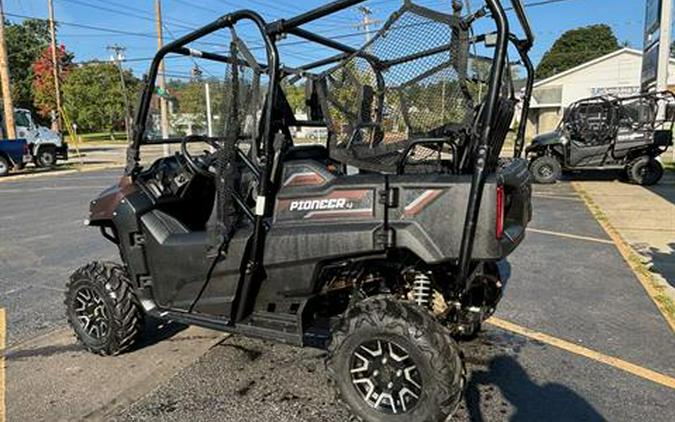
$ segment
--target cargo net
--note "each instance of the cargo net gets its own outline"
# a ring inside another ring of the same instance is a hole
[[[262,90],[261,81],[266,80],[266,75],[262,71],[243,41],[234,36],[230,46],[230,57],[232,61],[226,68],[223,83],[220,90],[221,100],[218,105],[220,118],[216,127],[215,134],[220,145],[215,154],[217,212],[217,219],[220,230],[225,239],[229,239],[242,216],[235,204],[234,195],[241,195],[245,197],[246,193],[241,191],[242,165],[237,160],[238,149],[252,157],[256,155],[259,130],[258,121],[262,106]]]
[[[405,165],[425,165],[431,160],[437,161],[453,152],[446,146],[463,141],[474,119],[474,102],[467,76],[468,50],[467,31],[462,28],[458,17],[440,13],[407,3],[396,12],[364,47],[333,68],[320,75],[321,99],[331,135],[331,152],[334,158],[365,170],[388,172],[394,172],[405,158]],[[422,139],[429,140],[424,145],[416,145]]]

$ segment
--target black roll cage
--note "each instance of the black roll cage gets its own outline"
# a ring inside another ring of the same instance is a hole
[[[172,53],[187,56],[195,56],[225,63],[238,59],[186,48],[187,44],[221,29],[232,28],[240,21],[249,20],[256,26],[264,42],[268,62],[257,65],[268,74],[269,84],[262,121],[261,145],[264,164],[260,170],[249,160],[244,161],[259,178],[259,191],[255,215],[248,210],[247,216],[254,220],[254,230],[250,240],[250,252],[248,262],[243,267],[243,281],[239,287],[235,305],[237,322],[246,316],[253,300],[256,287],[264,277],[263,261],[264,241],[268,227],[264,220],[270,215],[275,194],[273,176],[278,164],[275,155],[275,138],[273,105],[283,78],[291,74],[320,67],[327,64],[335,63],[360,50],[303,29],[302,25],[364,2],[367,0],[337,0],[294,17],[267,23],[261,15],[251,10],[241,10],[224,15],[212,22],[166,45],[158,51],[151,64],[135,119],[133,138],[128,145],[126,174],[134,178],[139,173],[139,150],[141,145],[151,143],[177,143],[175,139],[163,139],[156,142],[144,142],[146,128],[151,101],[160,64],[167,54]],[[533,66],[527,55],[535,40],[521,0],[510,0],[525,35],[521,40],[509,32],[509,26],[501,0],[485,0],[486,5],[472,15],[472,19],[488,15],[494,20],[496,27],[493,62],[489,78],[489,86],[482,115],[481,133],[473,135],[471,150],[475,150],[473,174],[459,258],[459,280],[466,280],[469,274],[472,250],[481,198],[487,175],[486,165],[489,154],[493,118],[500,94],[503,77],[507,62],[507,54],[509,41],[515,46],[527,71],[527,81],[520,124],[515,152],[515,157],[521,156],[530,96],[534,80]],[[277,42],[284,34],[290,34],[338,51],[338,55],[291,69],[281,69]],[[360,55],[378,67],[386,64],[362,51]],[[316,122],[295,122],[302,126],[316,126]],[[405,4],[410,4],[412,0],[404,0]]]

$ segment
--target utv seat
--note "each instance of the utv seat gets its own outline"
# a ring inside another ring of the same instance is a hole
[[[177,219],[166,213],[158,210],[154,210],[144,214],[141,218],[141,220],[154,237],[159,243],[163,243],[165,241],[171,236],[177,234],[187,234],[191,232],[186,226]]]
[[[335,160],[362,170],[381,173],[398,173],[408,166],[415,172],[425,172],[424,168],[438,169],[441,163],[440,146],[462,143],[464,137],[470,130],[473,119],[473,97],[467,73],[469,57],[469,36],[458,14],[452,15],[435,12],[406,0],[400,10],[393,13],[380,30],[359,50],[344,58],[341,62],[317,75],[313,83],[321,108],[329,127],[329,148],[331,156]],[[420,40],[423,44],[408,42],[411,38]],[[425,145],[417,146],[423,140]]]

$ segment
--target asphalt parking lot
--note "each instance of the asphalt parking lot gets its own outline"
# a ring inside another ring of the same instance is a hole
[[[116,179],[118,171],[101,171],[0,183],[0,203],[5,211],[0,219],[0,307],[7,310],[8,349],[6,355],[8,420],[77,420],[82,418],[113,420],[347,421],[350,415],[336,403],[325,379],[322,351],[292,348],[262,341],[186,330],[181,327],[162,327],[152,332],[146,345],[131,353],[115,358],[100,358],[80,351],[64,328],[62,288],[71,270],[92,259],[115,259],[115,250],[96,231],[82,226],[89,199]],[[511,279],[495,319],[476,340],[462,344],[470,375],[466,398],[455,419],[480,421],[517,420],[632,420],[675,421],[675,336],[626,263],[569,183],[535,188],[535,215],[527,239],[511,258]]]

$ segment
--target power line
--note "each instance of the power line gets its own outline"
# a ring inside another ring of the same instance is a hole
[[[120,29],[82,24],[64,21],[54,21],[60,25],[90,30],[115,34],[155,39],[155,35],[147,33],[133,32]],[[375,33],[377,30],[371,31],[360,31],[335,35],[327,38],[337,40],[366,35],[369,33]],[[525,4],[525,8],[541,6],[557,3],[560,3],[573,0],[541,0]],[[313,43],[310,41],[302,40],[280,43],[279,42],[278,47],[288,47]],[[24,19],[35,19],[46,20],[40,17],[11,13],[6,13],[7,16]],[[205,41],[197,41],[193,44],[196,44],[223,47],[225,44]],[[125,59],[124,62],[149,61],[152,57],[147,58]],[[272,6],[261,1],[248,0],[271,8]],[[368,4],[372,5],[387,3],[393,0],[385,0]],[[74,34],[68,36],[95,36],[98,34]],[[76,3],[83,3],[77,0],[61,0]],[[259,46],[250,48],[253,50],[262,48],[262,46]],[[90,7],[99,8],[99,6],[86,5]],[[114,13],[124,13],[116,9]],[[108,3],[120,5],[120,3],[110,2]],[[140,9],[131,7],[132,10],[142,10]],[[193,30],[195,28],[185,27],[187,29]],[[286,52],[286,54],[293,55],[293,53]],[[507,8],[508,11],[513,8]]]
[[[140,33],[122,30],[120,29],[104,27],[94,26],[89,25],[57,20],[56,23],[60,25],[92,30],[111,33],[117,34],[144,37],[154,38],[156,36],[145,33]],[[47,21],[47,19],[35,16],[24,15],[20,14],[9,13],[5,13],[6,17],[7,16],[24,19],[35,19],[45,21]]]
[[[107,7],[97,5],[93,5],[83,1],[75,0],[58,0],[62,2],[66,2],[90,8],[105,11],[123,16],[130,17],[147,21],[154,22],[154,18],[150,17],[150,16],[138,14]],[[180,23],[174,23],[174,25],[186,29],[193,30],[197,28],[194,26],[190,26]]]

